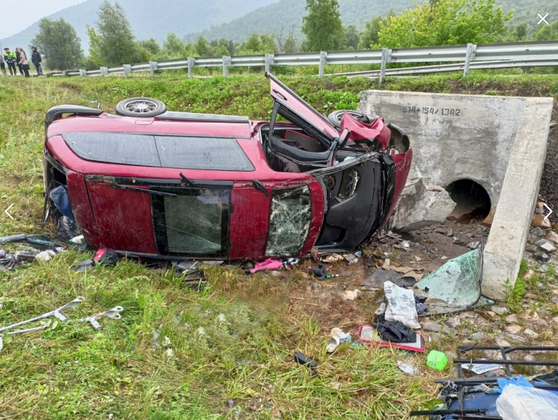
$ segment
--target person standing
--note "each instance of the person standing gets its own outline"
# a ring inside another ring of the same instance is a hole
[[[26,78],[30,78],[29,70],[29,66],[26,54],[23,49],[19,48],[18,47],[15,51],[19,53],[19,57],[18,64],[20,71],[24,74]]]
[[[21,75],[23,75],[24,74],[20,63],[20,48],[18,47],[17,46],[15,50],[16,56],[16,64],[18,68]],[[17,76],[17,73],[16,74]]]
[[[6,76],[7,76],[7,74],[6,70],[5,63],[3,55],[0,55],[0,69],[3,75]]]
[[[38,52],[36,47],[32,47],[32,56],[31,60],[36,68],[37,72],[37,76],[39,76],[43,75],[41,64],[42,60],[41,54]]]
[[[8,66],[9,71],[11,76],[15,76],[16,74],[16,69],[15,65],[16,61],[16,54],[11,52],[9,48],[7,47],[3,49],[5,50],[4,57],[5,61]]]

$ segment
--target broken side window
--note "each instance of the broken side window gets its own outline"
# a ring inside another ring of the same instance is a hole
[[[176,197],[152,195],[153,218],[158,252],[164,255],[176,255],[226,258],[228,253],[230,190],[224,189],[174,188],[156,188],[160,190],[175,193]]]
[[[268,237],[266,247],[266,256],[280,256],[295,255],[299,253],[306,241],[309,231],[312,215],[312,203],[310,189],[306,184],[295,188],[285,189],[274,189],[272,193],[271,208]]]

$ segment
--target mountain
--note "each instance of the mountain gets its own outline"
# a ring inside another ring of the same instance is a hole
[[[247,39],[252,33],[287,34],[292,30],[300,36],[303,16],[306,15],[306,0],[280,0],[279,2],[262,7],[251,12],[244,16],[223,24],[209,28],[198,33],[192,33],[185,36],[186,41],[194,41],[199,34],[209,40],[223,38],[241,42]],[[387,15],[391,9],[397,14],[408,8],[414,7],[415,0],[338,0],[341,17],[344,25],[356,25],[358,29],[363,29],[366,21],[377,15]],[[496,0],[496,4],[501,5],[505,13],[514,9],[514,17],[510,23],[527,22],[531,29],[535,28],[540,19],[536,13],[540,13],[542,17],[549,12],[547,20],[551,23],[558,20],[558,2],[554,0]],[[418,4],[427,0],[417,0]]]
[[[271,4],[275,0],[130,0],[117,0],[124,9],[137,39],[141,40],[153,37],[161,43],[169,32],[174,32],[180,36],[188,33],[201,31],[213,25],[218,25],[243,16],[258,8]],[[98,10],[103,0],[89,0],[62,10],[47,17],[56,20],[62,18],[73,25],[81,40],[84,51],[87,55],[88,41],[86,30],[86,24],[94,25],[98,18]],[[38,21],[26,29],[11,37],[0,40],[0,47],[9,46],[13,49],[20,46],[26,50],[38,31]]]
[[[186,35],[185,39],[191,42],[201,35],[208,40],[224,38],[239,42],[246,40],[253,33],[260,33],[277,34],[282,32],[287,35],[293,28],[295,33],[300,34],[303,17],[306,13],[306,0],[280,0],[279,2],[262,7],[253,11],[242,17],[220,25],[212,27],[203,31]],[[362,30],[366,21],[378,15],[386,15],[391,9],[397,14],[414,5],[414,0],[338,0],[340,13],[344,25],[355,25]]]

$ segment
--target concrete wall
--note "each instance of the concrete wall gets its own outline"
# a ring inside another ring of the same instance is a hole
[[[500,299],[505,295],[505,282],[515,283],[535,205],[546,152],[546,148],[553,98],[531,98],[378,91],[361,91],[361,100],[358,110],[367,114],[376,114],[404,129],[408,133],[414,152],[414,163],[425,177],[444,187],[459,179],[470,179],[484,187],[490,196],[492,225],[485,249],[483,292],[490,297]]]
[[[414,163],[423,175],[439,185],[446,187],[453,182],[462,179],[470,179],[480,184],[489,194],[492,206],[492,215],[499,197],[512,145],[519,126],[519,116],[523,107],[523,98],[509,97],[437,94],[381,91],[366,91],[361,93],[361,100],[358,110],[367,114],[376,114],[406,130],[411,140],[414,153]]]

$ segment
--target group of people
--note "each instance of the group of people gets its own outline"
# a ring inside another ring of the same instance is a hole
[[[7,76],[6,65],[8,67],[10,75],[13,76],[20,75],[17,74],[16,65],[20,74],[30,78],[29,69],[29,62],[25,51],[21,48],[16,48],[15,52],[11,52],[9,48],[5,47],[3,55],[0,55],[0,70],[4,76]],[[36,47],[33,47],[31,61],[37,69],[37,76],[43,75],[42,67],[41,66],[42,58]]]

